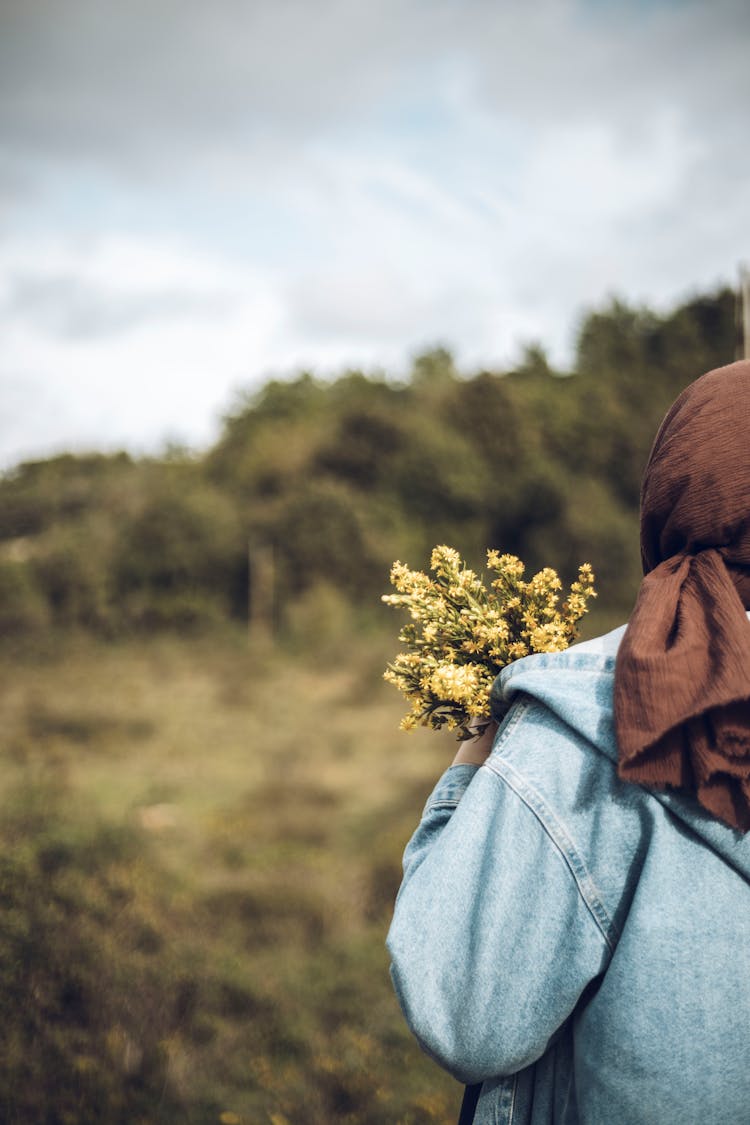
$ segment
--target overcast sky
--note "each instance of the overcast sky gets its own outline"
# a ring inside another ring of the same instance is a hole
[[[417,350],[440,342],[452,348],[462,369],[513,362],[524,342],[539,338],[560,364],[570,358],[578,318],[613,292],[662,307],[736,277],[737,264],[750,258],[750,10],[747,1],[485,0],[210,0],[0,0],[0,466],[67,448],[155,450],[167,439],[200,447],[212,441],[239,388],[303,367],[334,374],[349,365],[403,371]]]

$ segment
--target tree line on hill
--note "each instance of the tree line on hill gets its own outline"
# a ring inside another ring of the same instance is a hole
[[[488,546],[519,555],[531,570],[552,564],[569,580],[582,560],[593,563],[602,602],[627,613],[639,580],[638,501],[641,473],[659,421],[680,390],[703,372],[737,358],[737,313],[731,289],[698,295],[663,315],[616,300],[585,316],[579,328],[572,371],[554,370],[540,345],[529,346],[513,370],[459,373],[449,352],[440,347],[416,357],[408,379],[352,371],[328,380],[307,373],[248,392],[226,417],[217,444],[199,456],[171,449],[160,458],[132,458],[128,453],[60,456],[21,464],[0,478],[0,633],[27,633],[52,626],[85,628],[112,637],[135,630],[206,627],[229,620],[253,619],[283,630],[295,605],[332,599],[375,620],[394,558],[425,568],[433,544],[447,542],[480,568]]]

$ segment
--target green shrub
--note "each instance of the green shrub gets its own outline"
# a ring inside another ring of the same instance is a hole
[[[192,487],[159,489],[147,497],[145,504],[120,524],[113,550],[112,569],[113,597],[125,624],[150,629],[165,627],[188,628],[225,619],[242,592],[246,598],[246,548],[239,520],[232,504],[215,490],[193,484]]]
[[[109,551],[102,541],[101,528],[92,526],[96,521],[88,520],[80,524],[54,529],[39,542],[30,562],[37,586],[46,598],[52,620],[63,627],[79,626],[105,632],[114,626],[114,617],[110,599]]]
[[[56,798],[18,790],[4,811],[3,846],[0,856],[0,1007],[3,1013],[0,1059],[0,1115],[7,1124],[108,1122],[114,1125],[153,1120],[153,1108],[160,1104],[168,1117],[177,1104],[169,1080],[169,1058],[164,1046],[175,1027],[175,1012],[169,1002],[170,983],[153,960],[155,931],[137,898],[128,869],[144,844],[130,832],[92,823],[85,829],[61,815]]]

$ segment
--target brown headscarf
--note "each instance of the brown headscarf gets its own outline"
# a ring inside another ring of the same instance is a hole
[[[694,793],[707,811],[743,833],[750,829],[750,624],[744,611],[750,607],[750,361],[742,361],[709,372],[688,387],[674,403],[659,429],[644,475],[641,496],[641,553],[645,576],[617,657],[615,680],[615,714],[620,778],[653,787],[674,786]]]

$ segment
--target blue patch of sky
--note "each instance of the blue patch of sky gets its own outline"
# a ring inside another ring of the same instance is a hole
[[[272,194],[242,189],[215,192],[193,185],[175,190],[175,184],[127,182],[104,175],[97,170],[79,166],[76,170],[52,168],[37,171],[35,192],[14,201],[12,229],[15,235],[63,234],[71,237],[113,233],[144,237],[175,238],[233,260],[281,267],[321,253],[309,224],[292,206]]]
[[[438,93],[433,83],[426,94],[394,97],[371,108],[367,116],[359,121],[356,130],[348,124],[341,132],[352,152],[358,151],[372,158],[380,154],[400,162],[460,192],[470,194],[478,183],[488,183],[508,195],[512,190],[516,172],[523,162],[528,149],[528,133],[510,116],[503,118],[489,115]]]
[[[382,132],[396,139],[400,137],[417,137],[428,143],[440,142],[446,132],[455,128],[456,124],[454,112],[445,102],[436,98],[425,99],[405,100],[400,99],[380,104],[371,111],[372,122]]]

